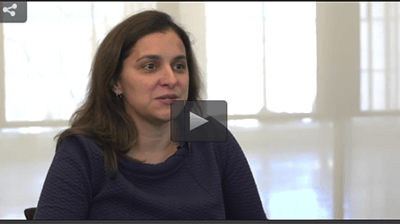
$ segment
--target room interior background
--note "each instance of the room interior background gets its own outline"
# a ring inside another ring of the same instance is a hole
[[[121,2],[28,2],[28,19],[26,23],[0,23],[0,219],[24,219],[23,209],[37,205],[42,186],[55,152],[54,136],[68,126],[68,120],[84,97],[92,58],[98,45],[110,28],[131,14],[147,9],[156,9],[167,12],[190,32],[207,90],[201,98],[210,100],[226,100],[228,104],[228,127],[240,144],[247,157],[256,180],[266,214],[271,219],[353,219],[376,218],[399,219],[400,199],[400,178],[396,177],[399,169],[400,98],[399,3],[367,2],[354,3],[276,2],[173,3],[161,2],[129,3]]]

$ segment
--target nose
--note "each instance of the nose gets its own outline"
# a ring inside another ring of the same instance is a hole
[[[167,85],[169,86],[174,85],[177,81],[177,80],[176,76],[171,67],[171,66],[167,65],[169,66],[165,66],[165,68],[162,74],[161,82],[163,86]]]

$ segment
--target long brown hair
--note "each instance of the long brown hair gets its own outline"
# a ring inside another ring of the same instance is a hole
[[[136,42],[146,35],[157,32],[164,32],[170,29],[177,33],[185,46],[187,61],[189,72],[189,88],[188,101],[196,101],[200,99],[200,91],[203,87],[197,62],[192,48],[190,39],[186,31],[176,24],[168,14],[155,10],[148,10],[136,14],[129,17],[114,27],[107,35],[99,46],[96,53],[92,64],[86,97],[82,105],[75,111],[71,117],[70,122],[71,127],[55,136],[57,139],[57,149],[66,137],[73,135],[82,135],[90,139],[102,149],[104,154],[104,165],[107,178],[115,178],[118,172],[118,165],[117,161],[118,157],[124,157],[127,152],[138,144],[137,140],[138,134],[133,120],[126,114],[123,100],[118,99],[113,91],[113,87],[119,78],[122,68],[123,62],[129,55]]]

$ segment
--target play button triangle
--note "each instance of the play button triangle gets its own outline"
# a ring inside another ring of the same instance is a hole
[[[208,122],[209,121],[191,112],[189,112],[190,116],[190,131],[191,131],[196,128]]]

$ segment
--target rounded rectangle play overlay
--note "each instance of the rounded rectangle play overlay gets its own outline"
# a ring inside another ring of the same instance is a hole
[[[227,102],[222,100],[217,101],[213,100],[191,101],[176,100],[171,103],[171,141],[177,142],[186,141],[226,141],[227,137]]]

